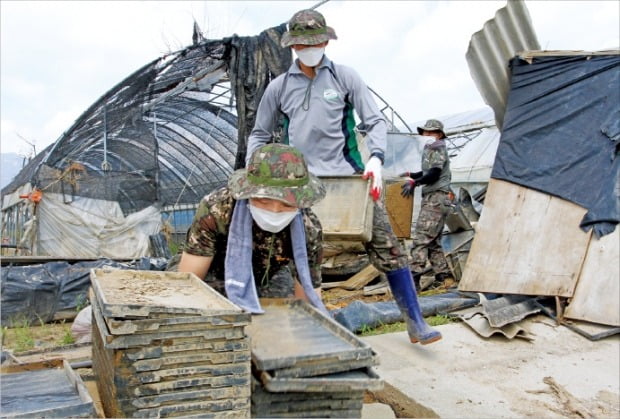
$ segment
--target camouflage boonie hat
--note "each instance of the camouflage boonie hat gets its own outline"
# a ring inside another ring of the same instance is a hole
[[[277,143],[271,143],[258,148],[253,154],[246,168],[234,171],[228,181],[228,186],[234,199],[263,198],[275,199],[299,208],[307,208],[322,199],[327,192],[319,178],[311,174],[300,151],[291,146]]]
[[[288,31],[284,33],[281,39],[281,47],[287,47],[295,44],[308,45],[315,45],[320,44],[331,39],[337,39],[334,29],[326,25],[326,21],[322,14],[314,10],[309,9],[296,12],[288,23]]]
[[[421,127],[419,125],[417,128],[418,133],[423,136],[423,131],[439,131],[443,134],[444,138],[446,135],[443,129],[444,128],[443,123],[438,120],[434,119],[430,119],[426,121],[425,125]]]

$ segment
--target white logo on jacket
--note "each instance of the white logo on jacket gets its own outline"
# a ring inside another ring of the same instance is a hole
[[[338,99],[339,95],[339,94],[336,90],[327,88],[329,89],[327,89],[324,90],[323,95],[324,99],[328,101],[334,101]]]

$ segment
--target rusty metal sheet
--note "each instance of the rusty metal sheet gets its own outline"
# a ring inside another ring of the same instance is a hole
[[[105,317],[116,318],[134,318],[173,317],[181,315],[198,315],[209,316],[237,314],[249,319],[249,315],[243,313],[242,309],[231,302],[191,273],[148,271],[103,269],[92,269],[91,274],[91,281],[95,295],[100,303],[102,313]]]
[[[128,417],[155,416],[159,417],[199,415],[203,417],[249,417],[249,401],[251,366],[250,344],[248,338],[242,332],[239,339],[228,341],[224,338],[209,339],[202,335],[184,336],[186,331],[146,334],[150,346],[131,345],[127,348],[116,348],[106,342],[124,341],[125,347],[132,335],[112,336],[106,331],[107,326],[99,309],[97,299],[92,297],[93,309],[93,341],[92,348],[93,370],[97,378],[97,385],[107,417]]]
[[[131,362],[132,361],[145,360],[169,356],[172,356],[178,353],[195,352],[217,354],[222,353],[233,354],[236,352],[250,352],[250,345],[249,340],[245,338],[237,340],[217,340],[196,342],[193,338],[180,338],[169,341],[164,345],[157,343],[156,345],[136,348],[129,348],[123,351],[121,361]],[[169,344],[173,341],[175,344]]]
[[[173,368],[184,368],[201,365],[208,365],[231,364],[242,362],[250,363],[251,357],[250,350],[245,351],[233,351],[229,352],[213,353],[206,351],[194,351],[185,353],[181,355],[142,360],[138,360],[133,362],[121,361],[118,365],[129,366],[137,373],[142,372],[154,371]]]
[[[188,402],[160,406],[155,408],[135,409],[128,408],[125,413],[127,417],[176,417],[181,416],[185,417],[185,413],[191,412],[196,413],[202,413],[202,417],[218,417],[218,412],[228,412],[233,411],[237,413],[239,417],[245,417],[249,416],[250,408],[250,397],[242,397],[240,398],[232,398],[217,400],[199,400]]]
[[[325,392],[329,391],[336,392],[341,392],[361,390],[375,391],[383,388],[383,382],[377,374],[371,368],[361,369],[311,377],[285,378],[275,378],[267,371],[262,371],[260,377],[265,389],[271,392]]]
[[[362,414],[361,409],[346,410],[330,409],[324,409],[322,410],[318,410],[294,412],[261,414],[253,412],[253,417],[286,418],[357,418],[361,418]]]
[[[197,389],[205,389],[222,387],[243,386],[250,386],[250,372],[246,374],[242,374],[215,376],[202,376],[190,377],[169,381],[165,381],[132,387],[127,391],[123,391],[130,397],[137,396],[135,397],[149,396],[182,390],[190,388]]]
[[[333,365],[339,371],[349,370],[348,362],[366,359],[371,362],[374,355],[369,345],[359,339],[353,334],[334,320],[327,317],[309,304],[301,300],[269,304],[263,303],[264,314],[254,315],[247,331],[251,339],[252,355],[252,361],[259,370],[270,370],[318,365],[322,362]]]
[[[185,391],[181,391],[170,393],[165,393],[152,396],[147,396],[129,399],[124,399],[120,401],[120,405],[125,409],[141,409],[159,407],[168,404],[175,403],[179,401],[202,400],[217,400],[229,398],[237,398],[250,397],[251,393],[251,386],[239,386],[235,387],[226,387],[212,388],[197,390],[192,389]]]
[[[98,323],[98,327],[105,344],[105,347],[115,349],[147,346],[154,344],[159,341],[177,338],[195,338],[196,342],[215,340],[227,339],[231,340],[242,339],[246,337],[245,330],[245,326],[229,327],[214,329],[204,329],[172,331],[155,333],[150,333],[126,335],[119,335],[115,336],[110,334],[100,309],[98,300],[96,298],[91,300],[94,321]]]
[[[251,370],[250,362],[239,362],[237,363],[213,365],[207,364],[183,367],[158,370],[132,374],[130,369],[118,369],[118,373],[123,375],[121,379],[119,375],[118,385],[136,385],[155,383],[167,381],[183,380],[189,377],[213,377],[250,374]]]
[[[290,377],[308,377],[328,374],[332,372],[339,371],[344,368],[341,361],[337,360],[331,361],[322,360],[315,362],[301,363],[294,367],[278,369],[270,371],[275,378]],[[346,361],[346,368],[351,370],[375,366],[379,365],[379,358],[373,350],[373,355],[370,359],[364,358],[357,360],[350,360]]]
[[[199,418],[206,419],[204,418],[231,419],[250,419],[250,413],[247,408],[242,410],[230,410],[220,411],[212,413],[206,413],[202,411],[194,412],[184,412],[182,416],[184,419],[191,418]]]
[[[330,391],[316,392],[295,392],[277,393],[267,391],[257,378],[252,377],[252,403],[251,408],[253,417],[302,417],[306,418],[313,417],[336,417],[340,418],[349,417],[361,417],[361,410],[363,406],[364,390],[357,391],[335,392]]]
[[[210,329],[223,328],[233,326],[244,326],[249,324],[250,318],[249,314],[244,314],[240,316],[236,315],[229,316],[225,315],[215,316],[206,316],[202,315],[189,317],[181,317],[165,319],[153,319],[139,320],[127,319],[120,320],[112,318],[105,318],[108,329],[112,335],[121,335],[151,333],[203,329]]]

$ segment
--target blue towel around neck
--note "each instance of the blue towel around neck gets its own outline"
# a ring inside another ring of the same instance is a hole
[[[253,242],[252,229],[252,219],[247,200],[238,200],[235,205],[229,231],[225,262],[225,288],[228,299],[247,311],[255,314],[264,313],[259,301],[252,268],[252,246]],[[307,254],[305,232],[301,211],[293,220],[290,225],[292,247],[295,264],[300,282],[305,293],[311,304],[329,317],[331,316],[312,286]]]

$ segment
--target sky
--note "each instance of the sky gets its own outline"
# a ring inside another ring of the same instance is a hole
[[[298,10],[315,6],[318,1],[29,1],[0,0],[0,123],[1,133],[0,152],[26,155],[41,151],[60,137],[83,112],[111,88],[142,66],[169,52],[180,50],[190,44],[194,19],[208,39],[219,39],[233,35],[252,36],[269,27],[284,23]],[[353,67],[369,85],[409,123],[481,108],[486,106],[470,75],[465,56],[470,39],[507,1],[443,1],[330,1],[318,7],[339,38],[330,42],[325,53],[335,62]],[[602,50],[620,47],[620,3],[615,0],[593,1],[525,0],[542,50]]]

